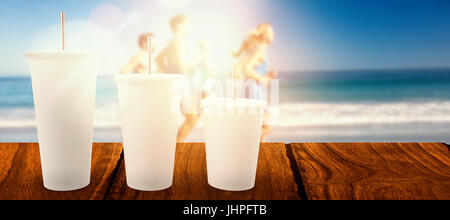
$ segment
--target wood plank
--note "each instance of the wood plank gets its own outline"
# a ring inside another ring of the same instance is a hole
[[[332,199],[347,200],[354,199],[358,200],[385,199],[399,200],[432,199],[450,199],[450,155],[449,148],[443,144],[384,144],[380,143],[374,144],[367,143],[353,144],[318,144],[307,143],[303,144],[291,144],[292,150],[300,170],[305,188],[309,199],[318,200]]]
[[[57,200],[61,199],[70,200],[86,199],[99,200],[105,198],[112,181],[114,175],[114,171],[119,160],[123,147],[119,144],[94,144],[93,149],[93,155],[91,177],[91,184],[87,187],[76,191],[68,192],[56,192],[45,189],[43,185],[39,151],[38,144],[22,144],[14,143],[6,144],[0,144],[0,200]]]
[[[144,192],[133,190],[126,185],[124,163],[122,163],[112,187],[108,199],[115,200],[127,200],[131,199],[146,200],[245,200],[295,200],[300,199],[297,193],[297,188],[286,152],[285,144],[261,144],[256,183],[256,187],[251,190],[243,192],[229,192],[216,189],[208,185],[207,180],[205,144],[178,144],[175,161],[174,180],[173,186],[169,189],[163,191],[153,192]]]

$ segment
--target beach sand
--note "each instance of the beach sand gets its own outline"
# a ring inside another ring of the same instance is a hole
[[[365,125],[341,126],[315,126],[293,127],[274,127],[273,131],[265,142],[280,142],[284,143],[303,142],[343,142],[347,143],[360,142],[431,142],[450,143],[450,124],[446,123],[406,123],[402,124]],[[37,142],[37,132],[35,127],[28,127],[24,128],[0,128],[0,142]],[[120,127],[97,128],[94,129],[94,142],[122,142]],[[185,142],[204,142],[203,135],[203,127],[197,127],[192,132]]]

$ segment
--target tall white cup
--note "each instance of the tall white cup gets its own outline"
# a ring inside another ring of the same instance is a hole
[[[178,125],[178,119],[177,114],[180,109],[180,102],[179,91],[176,86],[176,81],[182,79],[183,75],[167,74],[131,74],[129,75],[120,75],[115,78],[118,85],[118,92],[120,107],[122,127],[127,185],[133,189],[145,191],[153,191],[162,190],[168,188],[172,185]]]
[[[95,103],[96,77],[98,69],[98,54],[87,52],[59,52],[27,52],[25,56],[29,57],[37,126],[44,187],[57,191],[67,191],[79,189],[89,185],[90,179],[94,114]]]
[[[265,102],[260,100],[244,99],[237,99],[235,100],[223,98],[206,99],[202,103],[205,126],[205,135],[207,162],[208,183],[212,186],[219,189],[233,191],[245,191],[253,188],[255,184],[257,166],[261,134]]]

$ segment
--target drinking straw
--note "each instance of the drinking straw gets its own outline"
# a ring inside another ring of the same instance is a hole
[[[61,23],[62,39],[62,50],[64,51],[66,47],[66,38],[65,21],[65,12],[62,11],[61,14]]]
[[[150,35],[149,34],[147,38],[148,48],[148,59],[149,57],[148,64],[148,68],[149,66],[148,73],[151,74],[152,74],[152,38],[151,40],[152,36]]]
[[[232,78],[232,98],[234,102],[236,99],[236,64],[233,65]]]

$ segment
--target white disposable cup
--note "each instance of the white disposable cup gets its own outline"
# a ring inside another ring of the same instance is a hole
[[[44,187],[57,191],[67,191],[79,189],[89,185],[90,179],[92,148],[94,113],[95,105],[96,77],[98,69],[98,53],[84,52],[42,51],[40,52],[27,52],[25,56],[29,57],[36,116],[42,170]]]
[[[259,151],[264,109],[266,102],[260,100],[244,99],[237,99],[235,100],[223,98],[211,98],[203,101],[202,103],[205,127],[205,139],[206,145],[207,167],[208,183],[212,186],[219,189],[231,191],[243,191],[251,189],[255,186],[255,182]]]
[[[134,189],[144,191],[153,191],[162,190],[171,187],[173,178],[174,163],[178,125],[178,119],[177,114],[180,109],[180,97],[176,82],[184,77],[182,75],[170,74],[129,74],[127,75],[118,75],[115,79],[118,85],[118,93],[121,117],[124,148],[125,164],[127,185]]]

